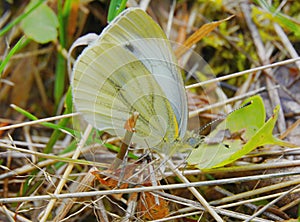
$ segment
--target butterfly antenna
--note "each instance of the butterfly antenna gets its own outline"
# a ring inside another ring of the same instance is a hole
[[[201,131],[202,132],[207,128],[215,123],[220,121],[226,118],[232,113],[243,108],[247,107],[247,106],[252,104],[253,102],[252,100],[239,107],[235,109],[234,109],[228,113],[224,115],[222,116],[224,117],[220,117],[206,124],[198,129],[198,133],[199,135]]]

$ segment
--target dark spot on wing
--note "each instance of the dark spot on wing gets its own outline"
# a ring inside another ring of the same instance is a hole
[[[128,43],[127,43],[123,45],[125,46],[124,47],[130,51],[130,52],[134,53],[135,49],[134,51],[134,46],[132,44]]]
[[[224,147],[227,149],[231,148],[230,147],[230,145],[228,144],[224,144],[223,142]]]

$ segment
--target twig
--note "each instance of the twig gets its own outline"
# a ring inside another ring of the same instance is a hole
[[[255,213],[249,218],[246,220],[245,221],[245,222],[249,222],[250,221],[255,217],[261,214],[262,213],[271,206],[273,205],[284,197],[290,193],[294,190],[300,187],[300,185],[297,186],[290,190],[285,192],[280,196],[269,203],[263,207]]]
[[[251,91],[242,95],[236,96],[231,98],[224,101],[221,101],[199,109],[192,111],[189,112],[189,118],[195,117],[196,116],[200,113],[205,111],[210,110],[217,107],[224,106],[226,104],[240,100],[257,94],[258,93],[263,91],[266,90],[266,87],[262,87],[256,90]]]
[[[210,204],[217,205],[222,204],[228,202],[232,202],[236,201],[240,199],[249,198],[247,197],[258,195],[267,192],[274,192],[274,190],[280,189],[290,186],[300,184],[300,179],[296,180],[293,180],[275,184],[268,186],[245,192],[237,194],[236,194],[233,196],[225,197],[219,200],[217,200],[210,202]],[[248,200],[248,201],[253,202],[252,200]],[[234,204],[236,204],[235,202]],[[240,205],[239,203],[238,205]]]
[[[298,58],[299,56],[297,52],[290,41],[287,36],[284,32],[282,28],[276,23],[274,23],[274,28],[278,36],[280,37],[281,41],[284,45],[287,50],[292,58]],[[296,65],[299,71],[300,71],[300,62],[295,62]]]
[[[241,76],[247,74],[259,71],[266,69],[284,65],[296,62],[296,61],[300,61],[300,57],[294,59],[290,59],[262,66],[254,68],[239,72],[231,74],[229,74],[225,76],[209,80],[201,82],[187,86],[184,88],[189,89],[199,87],[209,84],[218,82],[233,78]]]
[[[239,206],[243,204],[249,203],[262,201],[273,198],[280,196],[284,194],[284,192],[279,192],[279,193],[267,195],[265,196],[255,198],[244,200],[237,202],[232,203],[224,205],[219,206],[217,207],[221,209],[226,208],[235,207]],[[297,189],[291,192],[292,193],[299,193],[300,189]],[[300,201],[299,199],[298,201]],[[283,209],[282,211],[284,211]]]
[[[98,191],[94,191],[78,193],[53,194],[46,195],[22,197],[10,198],[0,198],[0,203],[11,203],[27,201],[45,200],[56,199],[73,198],[90,197],[98,195],[103,195],[122,194],[138,192],[149,192],[158,190],[179,189],[191,187],[209,186],[213,186],[223,184],[238,183],[256,180],[268,179],[276,177],[290,176],[295,175],[299,175],[300,173],[299,171],[293,171],[289,172],[285,172],[269,174],[252,176],[241,177],[224,179],[220,179],[212,181],[203,181],[187,183],[175,184],[155,186],[139,187],[123,189],[108,190]]]
[[[47,122],[56,120],[66,118],[73,117],[79,115],[79,113],[72,113],[68,114],[62,115],[51,117],[50,117],[42,119],[31,121],[17,124],[5,126],[6,127],[0,127],[0,131],[8,130],[10,129],[22,127],[32,125],[39,123]],[[11,107],[15,107],[16,106],[12,104]]]
[[[243,205],[254,211],[255,211],[260,207],[251,203],[255,201],[252,200],[257,198],[255,198],[244,201],[239,201],[237,206]],[[235,196],[235,194],[230,192],[231,191],[226,190],[221,187],[217,186],[217,187],[213,188],[220,193],[227,196]],[[268,212],[264,212],[263,214],[267,217],[273,220],[278,221],[282,221],[282,218],[272,213]],[[227,208],[226,206],[230,205],[234,205],[238,203],[232,203],[234,204],[229,204],[216,207],[219,208],[223,208],[221,209]]]
[[[220,222],[224,221],[222,219],[216,212],[208,203],[197,190],[195,187],[191,186],[192,187],[188,187],[188,188],[191,192],[199,201],[203,206],[211,215],[216,221]],[[178,176],[181,181],[188,185],[190,183],[186,177],[178,170],[170,159],[167,162],[172,171]]]

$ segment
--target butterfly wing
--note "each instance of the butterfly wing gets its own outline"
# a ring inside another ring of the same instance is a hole
[[[185,131],[187,119],[187,111],[186,98],[181,77],[169,44],[162,30],[145,12],[139,9],[130,9],[125,11],[114,20],[102,33],[97,40],[84,50],[75,63],[72,76],[72,86],[74,102],[77,110],[82,113],[85,119],[97,128],[121,137],[125,135],[124,124],[129,119],[133,112],[139,112],[139,117],[136,124],[136,131],[132,141],[144,146],[154,147],[166,140],[174,140]],[[181,129],[180,133],[177,128]]]
[[[113,41],[114,43],[123,45],[139,59],[151,73],[161,87],[170,102],[176,117],[178,123],[180,136],[184,136],[187,126],[187,118],[188,114],[187,105],[187,101],[183,82],[180,71],[177,64],[177,60],[173,52],[169,41],[164,33],[157,23],[141,9],[135,8],[131,8],[118,18],[116,22],[119,22],[119,26],[110,27],[113,32],[108,33],[105,39],[109,41]]]

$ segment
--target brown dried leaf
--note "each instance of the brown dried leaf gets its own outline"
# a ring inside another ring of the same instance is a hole
[[[156,220],[164,218],[169,215],[169,213],[168,202],[164,199],[158,196],[159,200],[159,205],[157,205],[155,199],[156,197],[149,192],[143,192],[145,193],[141,193],[137,207],[139,217],[146,221],[152,220]]]
[[[14,88],[13,86],[10,98],[10,103],[12,103],[18,106],[22,107],[26,107],[30,94],[31,91],[32,93],[32,86],[34,78],[33,72],[32,68],[35,67],[34,62],[36,60],[31,57],[29,57],[21,60],[20,61],[16,66],[12,73],[10,80],[14,83]]]

